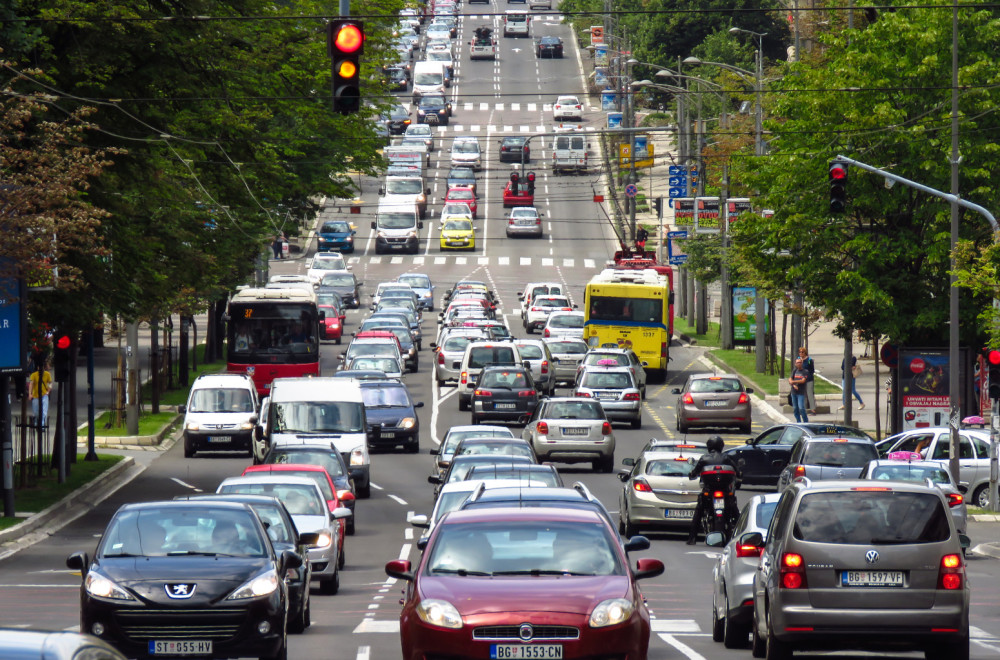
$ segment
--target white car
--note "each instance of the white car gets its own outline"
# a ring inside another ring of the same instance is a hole
[[[421,123],[410,124],[406,129],[403,135],[404,139],[409,138],[422,139],[429,152],[434,150],[434,142],[432,129],[430,125]]]
[[[446,218],[461,217],[465,217],[470,220],[474,220],[472,212],[468,204],[455,202],[453,203],[447,203],[443,206],[440,217],[440,223],[443,224]]]
[[[456,138],[453,143],[450,160],[451,166],[466,166],[471,167],[474,171],[478,171],[482,169],[482,155],[480,146],[478,140],[473,137],[464,137],[460,138]]]
[[[584,326],[584,313],[580,311],[555,311],[550,314],[542,331],[543,338],[582,338]]]
[[[506,229],[506,236],[508,237],[525,235],[535,237],[541,237],[543,233],[541,221],[542,216],[535,207],[513,207],[510,212]]]
[[[428,27],[426,31],[426,37],[428,41],[435,40],[441,40],[450,41],[451,37],[451,32],[448,26],[441,24],[435,24]]]
[[[315,254],[309,263],[306,274],[313,282],[318,283],[327,271],[338,270],[350,270],[352,267],[346,264],[346,260],[341,252],[324,252]]]
[[[559,96],[553,106],[553,119],[557,121],[561,119],[566,119],[583,120],[583,105],[576,96]]]
[[[554,312],[573,312],[573,307],[568,298],[564,296],[537,296],[526,309],[524,325],[525,329],[528,333],[532,333],[545,326],[550,314]]]

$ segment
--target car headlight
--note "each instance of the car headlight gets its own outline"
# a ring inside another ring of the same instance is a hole
[[[87,574],[85,581],[85,588],[88,594],[95,597],[108,599],[128,601],[133,601],[136,599],[111,580],[92,571]]]
[[[241,430],[251,430],[254,428],[254,424],[250,422],[245,422],[240,425]]]
[[[408,233],[407,237],[416,239],[417,237],[417,233],[416,231],[412,231]]]
[[[320,235],[318,238],[318,243],[324,243],[328,240]]]
[[[604,600],[596,606],[590,617],[589,624],[592,627],[602,627],[620,624],[630,618],[634,611],[634,606],[632,602],[626,599],[620,598]]]
[[[189,431],[198,431],[200,427],[198,423],[194,422],[193,422],[186,424],[186,429]]]
[[[352,243],[353,241],[353,236],[347,236],[344,240],[348,243]]]
[[[383,231],[378,231],[376,236],[378,237],[376,238],[386,238],[386,233]]]
[[[401,427],[408,430],[413,428],[416,424],[416,419],[411,417],[407,417],[402,420],[400,424],[400,428]]]
[[[363,450],[360,448],[356,448],[351,452],[350,459],[350,466],[359,466],[365,464],[365,456]]]
[[[430,625],[446,628],[458,629],[462,627],[463,623],[459,612],[452,604],[446,601],[438,599],[429,599],[420,602],[416,608],[417,615],[424,622]]]
[[[327,531],[323,531],[318,534],[317,543],[310,547],[321,548],[326,548],[330,547],[333,541],[333,536],[332,532]]]
[[[277,590],[279,582],[278,578],[274,570],[270,570],[265,573],[254,578],[242,585],[226,598],[227,601],[240,600],[252,598],[257,598],[269,595]]]

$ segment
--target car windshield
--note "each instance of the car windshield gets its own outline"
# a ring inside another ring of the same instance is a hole
[[[525,141],[525,138],[515,137],[507,137],[509,138],[504,138],[503,142],[504,146],[514,146],[514,147],[523,145]]]
[[[630,375],[624,372],[599,372],[587,371],[580,385],[587,388],[604,389],[623,389],[633,387],[632,381]]]
[[[247,557],[261,557],[266,555],[266,544],[252,513],[246,510],[210,506],[174,507],[167,507],[125,511],[115,517],[102,538],[100,555],[104,557],[160,557],[200,554]]]
[[[568,355],[578,354],[582,355],[586,353],[588,349],[587,343],[581,341],[555,341],[548,344],[551,352],[559,354]]]
[[[869,461],[877,458],[875,447],[866,443],[826,441],[814,441],[807,444],[802,462],[807,465],[814,465],[826,467],[847,467],[859,468],[867,465]]]
[[[579,100],[575,97],[567,96],[557,98],[557,104],[562,105],[579,105]]]
[[[483,388],[492,387],[497,388],[520,389],[526,389],[528,386],[528,381],[525,373],[521,371],[497,370],[492,370],[483,374],[478,385]]]
[[[345,273],[330,273],[323,276],[321,283],[321,286],[330,286],[353,287],[355,283],[353,275]]]
[[[427,289],[431,288],[431,281],[427,276],[417,275],[402,275],[397,278],[400,283],[411,285],[411,288],[418,289]]]
[[[947,514],[938,496],[934,494],[897,491],[888,486],[884,491],[869,489],[809,494],[803,496],[796,513],[793,533],[796,538],[809,542],[820,543],[869,545],[928,543],[946,541],[951,535]]]
[[[590,321],[631,321],[644,323],[663,322],[663,300],[608,296],[591,296],[590,301]]]
[[[379,226],[389,229],[404,229],[414,227],[416,222],[414,213],[397,213],[387,212],[378,214],[378,222]]]
[[[605,420],[605,417],[600,403],[591,401],[562,401],[551,403],[546,409],[544,414],[545,418],[560,419]]]
[[[324,515],[328,505],[321,499],[320,491],[313,484],[271,483],[237,483],[222,484],[219,489],[219,493],[236,493],[252,495],[266,495],[276,498],[283,503],[290,514],[295,515]]]
[[[470,231],[473,227],[471,221],[462,219],[453,219],[451,220],[447,220],[442,227],[442,230],[447,231]]]
[[[274,432],[288,434],[361,433],[365,432],[363,409],[361,402],[315,402],[303,401],[271,402],[271,422]]]
[[[896,465],[879,465],[872,469],[869,476],[873,479],[880,480],[892,480],[922,483],[927,479],[931,479],[932,483],[946,485],[951,484],[948,472],[940,466],[924,464],[918,462]]]
[[[213,412],[226,412],[249,413],[254,412],[254,406],[250,391],[246,389],[224,388],[207,388],[193,390],[188,408],[190,413]]]
[[[529,446],[525,444],[519,443],[505,442],[501,438],[494,441],[483,441],[478,439],[463,443],[457,449],[457,455],[495,455],[522,456],[534,458]]]
[[[646,474],[652,476],[685,477],[688,476],[693,468],[693,465],[687,460],[679,457],[676,459],[661,459],[649,461],[646,465],[645,470]]]
[[[346,233],[350,232],[350,228],[347,222],[341,221],[328,221],[323,224],[320,230],[320,233]]]
[[[705,378],[701,379],[695,379],[691,381],[690,391],[694,393],[717,393],[740,392],[742,389],[739,379],[713,378]]]
[[[453,151],[461,153],[477,153],[480,151],[479,146],[477,143],[469,141],[457,141],[453,146]]]
[[[453,453],[458,444],[465,438],[480,437],[514,437],[513,432],[507,429],[469,429],[471,430],[453,431],[449,432],[442,444],[441,453]]]
[[[444,97],[440,96],[423,96],[418,104],[423,107],[431,107],[444,106],[445,104]]]
[[[400,407],[406,407],[411,405],[405,388],[401,386],[384,386],[378,385],[369,387],[368,386],[362,387],[362,396],[365,406],[369,408]]]
[[[387,181],[386,190],[387,194],[413,194],[418,195],[423,193],[421,181],[418,179],[407,180],[409,179],[391,179]]]
[[[575,315],[553,315],[549,321],[549,326],[559,328],[584,328],[584,318],[580,315],[573,314]]]
[[[494,467],[498,462],[508,466],[516,461],[526,465],[529,461],[524,461],[522,457],[515,457],[511,454],[495,454],[483,461],[475,460],[461,460],[461,457],[457,457],[453,463],[448,474],[447,482],[450,483],[467,480],[470,472],[477,466],[485,466]],[[483,478],[492,478],[490,477],[480,477]]]
[[[317,296],[318,304],[321,306],[333,306],[340,307],[342,304],[342,299],[335,293],[319,293]]]
[[[585,524],[565,522],[512,520],[500,522],[447,525],[441,528],[429,553],[424,569],[428,575],[490,576],[549,575],[624,575],[624,570],[613,544],[617,542],[612,540],[602,524]]]
[[[400,369],[398,362],[394,358],[384,357],[361,356],[353,359],[346,370],[376,370],[383,371],[387,373],[399,373]]]
[[[342,462],[338,458],[336,452],[317,449],[297,449],[276,447],[265,459],[264,463],[272,463],[281,464],[290,463],[319,465],[324,468],[333,480],[345,474]]]

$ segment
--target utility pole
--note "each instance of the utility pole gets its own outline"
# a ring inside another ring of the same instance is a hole
[[[950,227],[949,326],[949,402],[950,453],[949,468],[953,478],[959,483],[960,465],[960,453],[959,424],[960,417],[959,318],[959,294],[957,283],[955,253],[959,236],[959,224],[960,212],[958,203],[955,199],[951,202]],[[951,193],[956,199],[959,194],[959,138],[958,59],[958,8],[956,4],[953,8],[952,33],[951,143]],[[991,476],[995,461],[997,445],[995,435],[991,432]],[[992,495],[995,487],[996,480],[991,478],[991,503],[995,508],[997,501]]]
[[[138,346],[139,330],[137,321],[131,321],[126,324],[126,430],[129,435],[138,435],[139,397],[140,393],[138,369]]]
[[[733,348],[732,333],[732,296],[729,290],[729,274],[727,260],[727,249],[729,216],[728,209],[728,188],[729,184],[728,169],[728,163],[724,160],[720,189],[720,277],[721,301],[720,332],[721,336],[720,345],[722,349],[728,350]]]

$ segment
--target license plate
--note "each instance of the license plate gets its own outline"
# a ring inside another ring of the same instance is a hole
[[[589,429],[583,428],[564,427],[560,430],[562,430],[563,435],[589,435]]]
[[[617,400],[619,396],[615,393],[599,393],[596,398],[600,400]]]
[[[704,403],[705,407],[724,407],[729,403],[725,400],[705,400]]]
[[[494,409],[516,409],[516,404],[512,403],[498,403],[494,404]]]
[[[208,436],[208,443],[227,443],[231,442],[232,438],[228,436]]]
[[[188,641],[148,641],[148,653],[152,655],[204,655],[213,653],[213,642],[209,640],[192,640]]]
[[[448,241],[448,244],[453,246],[457,246],[466,245],[467,241],[463,240],[456,240],[452,241]]]
[[[671,509],[665,509],[665,518],[674,518],[689,519],[693,517],[694,511],[693,509],[683,509],[679,510]]]
[[[849,587],[904,587],[904,575],[902,571],[842,571],[842,586]]]
[[[394,438],[396,434],[394,433],[396,432],[391,432],[381,431],[380,434],[380,438]]]
[[[538,659],[542,660],[563,658],[563,645],[555,644],[542,645],[538,644],[495,644],[491,646],[491,659]]]

